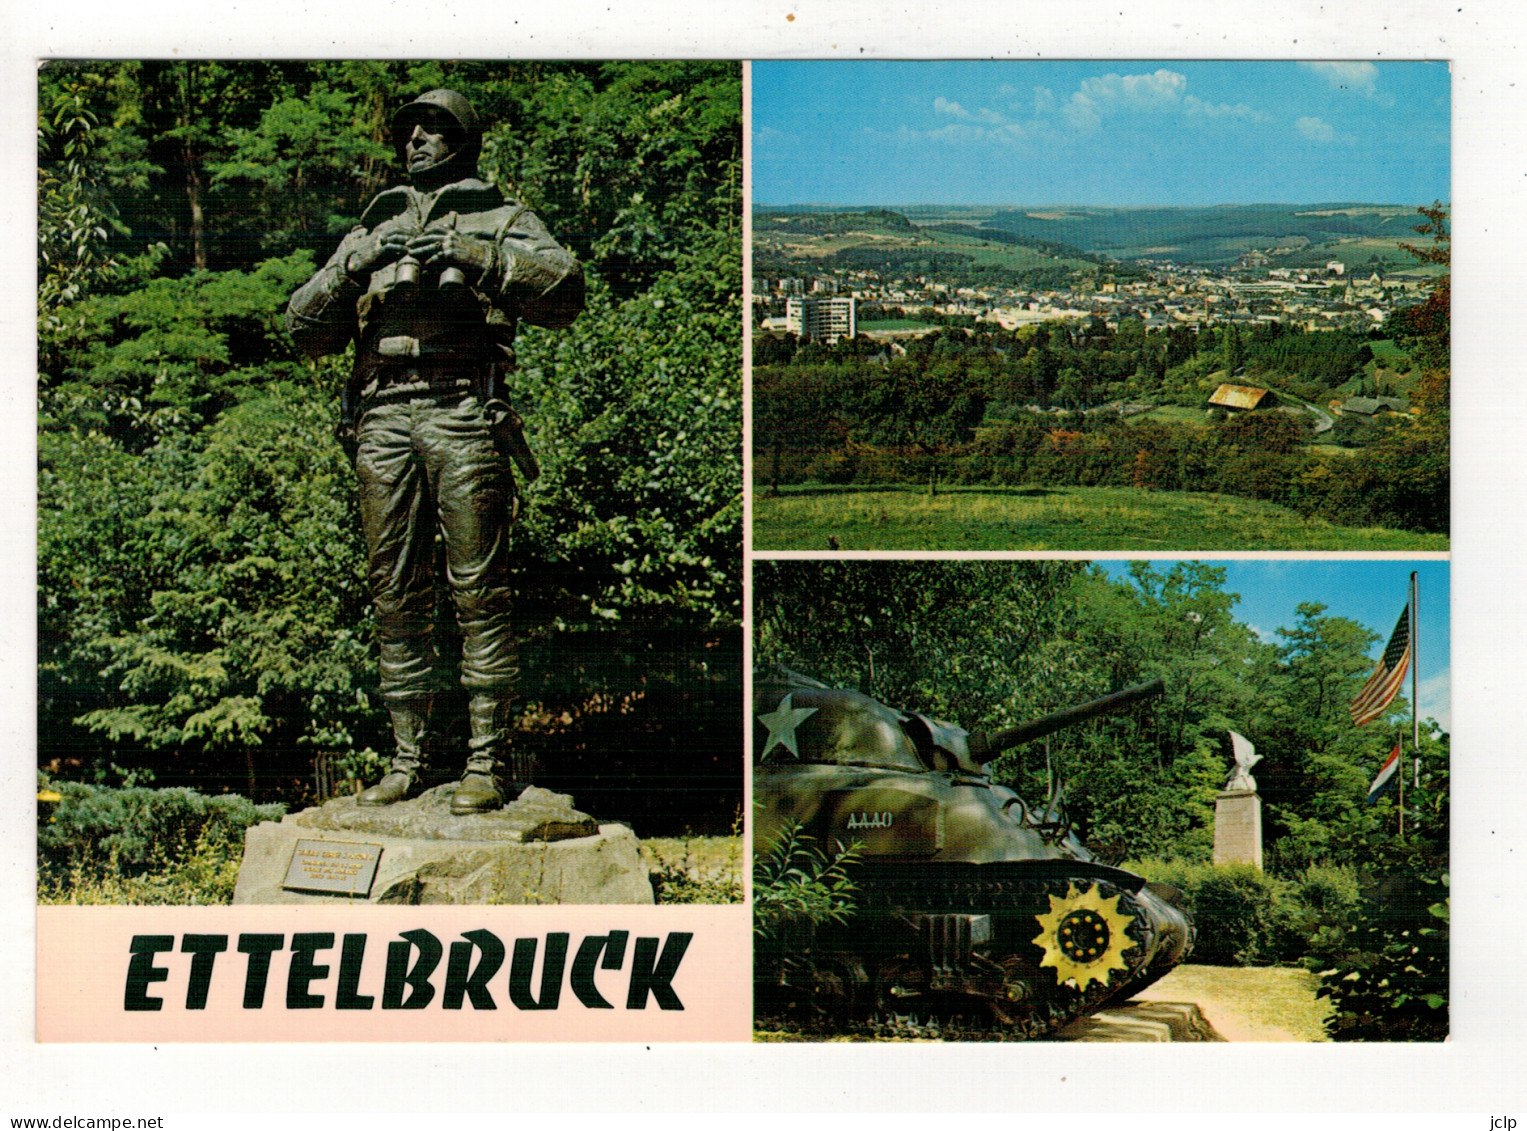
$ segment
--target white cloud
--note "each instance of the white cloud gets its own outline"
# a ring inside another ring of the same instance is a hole
[[[974,116],[959,103],[940,96],[935,98],[933,106],[936,113],[952,117],[964,121],[972,120]]]
[[[952,123],[938,129],[920,132],[919,136],[932,141],[955,144],[967,144],[985,140],[990,131],[980,126],[961,123]]]
[[[958,102],[940,96],[935,99],[933,105],[935,113],[953,118],[962,122],[982,122],[992,126],[1006,125],[1007,120],[1001,113],[984,107],[972,112]]]
[[[1333,88],[1352,91],[1372,98],[1377,96],[1376,87],[1379,71],[1372,62],[1305,62],[1300,65],[1324,77]]]
[[[1434,718],[1444,731],[1451,731],[1450,668],[1419,682],[1419,714],[1422,719]]]
[[[1096,104],[1122,104],[1150,108],[1176,103],[1180,100],[1187,84],[1187,78],[1182,74],[1162,69],[1150,74],[1132,75],[1109,74],[1084,80],[1073,99],[1084,98]]]
[[[1265,121],[1265,115],[1245,104],[1211,103],[1187,92],[1188,80],[1185,75],[1162,68],[1147,74],[1120,75],[1113,73],[1085,79],[1060,108],[1060,117],[1081,134],[1095,132],[1110,115],[1129,112],[1148,112],[1178,114],[1187,119]],[[1043,88],[1036,88],[1035,114],[1043,115],[1055,105],[1054,94]]]
[[[902,144],[918,144],[930,142],[947,145],[972,145],[991,142],[1010,143],[1024,140],[1029,134],[1021,125],[1005,121],[1001,116],[990,111],[983,110],[975,114],[964,112],[961,120],[931,130],[917,130],[902,126],[889,133],[869,128],[865,130],[867,136],[887,142]]]
[[[1000,112],[984,107],[972,110],[955,100],[939,96],[931,102],[935,115],[954,120],[936,128],[921,130],[904,125],[890,132],[867,128],[866,134],[883,141],[901,144],[935,143],[946,145],[972,145],[989,142],[1008,143],[1022,140],[1029,135],[1022,125],[1010,121]]]
[[[1217,104],[1205,102],[1192,95],[1186,95],[1183,100],[1184,112],[1190,116],[1197,115],[1212,119],[1227,118],[1256,122],[1265,120],[1265,115],[1249,106],[1242,103],[1231,105],[1223,103]]]
[[[1335,139],[1335,131],[1333,127],[1318,117],[1310,117],[1306,116],[1298,119],[1295,123],[1295,129],[1306,139],[1320,143],[1329,143]]]
[[[1186,77],[1178,73],[1162,69],[1150,74],[1132,75],[1109,74],[1084,80],[1061,109],[1061,115],[1073,128],[1083,133],[1090,133],[1099,128],[1105,116],[1122,111],[1164,109],[1180,105],[1182,93],[1187,83]]]

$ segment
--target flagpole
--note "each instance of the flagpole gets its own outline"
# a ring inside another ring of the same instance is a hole
[[[1403,732],[1397,738],[1397,747],[1400,756],[1395,767],[1398,778],[1398,836],[1400,843],[1404,842],[1404,772]],[[1414,624],[1414,574],[1407,585],[1407,613],[1408,655],[1412,671],[1414,675],[1415,643],[1412,633]]]
[[[1418,638],[1418,600],[1419,596],[1417,571],[1412,571],[1410,580],[1411,588],[1411,602],[1412,692],[1412,710],[1414,771],[1413,786],[1419,788],[1419,766],[1420,762],[1418,677],[1419,663]]]
[[[1418,667],[1418,654],[1416,633],[1417,615],[1416,603],[1417,595],[1417,574],[1413,570],[1409,580],[1407,605],[1409,610],[1409,656],[1412,679],[1412,693],[1411,697],[1413,741],[1413,758],[1419,758],[1419,735],[1417,711]],[[1404,798],[1403,737],[1400,742],[1402,758],[1396,768],[1399,780],[1398,826],[1400,843],[1404,842]]]

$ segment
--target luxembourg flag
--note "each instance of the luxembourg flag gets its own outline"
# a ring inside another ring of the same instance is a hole
[[[1399,766],[1401,750],[1401,739],[1397,738],[1395,745],[1370,787],[1367,797],[1367,805],[1373,805],[1383,796],[1397,788],[1399,780]]]

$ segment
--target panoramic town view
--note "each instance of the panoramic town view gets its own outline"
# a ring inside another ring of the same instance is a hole
[[[753,251],[754,543],[757,549],[1446,549],[1448,524],[1448,218],[1447,69],[1423,64],[1193,64],[1118,73],[1098,64],[867,66],[861,110],[814,116],[811,99],[842,96],[831,67],[764,63],[755,72]],[[888,160],[853,161],[858,146]]]

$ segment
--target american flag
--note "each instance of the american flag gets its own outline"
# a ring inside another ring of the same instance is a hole
[[[1370,676],[1350,705],[1349,710],[1354,725],[1361,726],[1381,716],[1401,686],[1410,658],[1409,605],[1407,604],[1398,621],[1381,658]]]

